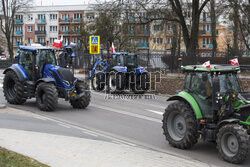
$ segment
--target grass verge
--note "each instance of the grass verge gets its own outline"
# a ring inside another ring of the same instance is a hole
[[[0,147],[0,167],[49,167],[46,165],[41,163],[36,160],[26,156],[16,153]]]

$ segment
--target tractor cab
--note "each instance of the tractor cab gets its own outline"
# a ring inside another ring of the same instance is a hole
[[[59,62],[60,66],[64,67],[68,67],[72,65],[74,61],[75,56],[76,46],[74,45],[64,45],[62,48],[62,53],[59,54]]]
[[[28,79],[35,81],[38,79],[43,77],[43,73],[44,69],[47,64],[55,65],[57,64],[56,62],[55,51],[53,48],[40,46],[35,46],[37,47],[31,46],[21,46],[19,47],[20,51],[17,57],[17,61],[19,65],[20,64],[25,71],[27,75]]]

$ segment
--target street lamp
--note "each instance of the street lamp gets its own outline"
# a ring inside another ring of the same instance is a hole
[[[228,37],[227,42],[227,50],[228,48],[227,53],[228,51],[227,56],[227,62],[229,62],[230,50],[231,41]]]

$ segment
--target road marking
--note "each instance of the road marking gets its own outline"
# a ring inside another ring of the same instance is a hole
[[[92,136],[97,137],[99,136],[89,131],[83,130],[82,132],[86,134]]]
[[[156,110],[145,109],[145,110],[159,115],[163,115],[163,112],[155,111]]]
[[[66,128],[70,128],[70,126],[64,125],[66,124],[58,123],[58,125]]]
[[[133,117],[134,117],[146,120],[152,121],[157,123],[161,123],[163,122],[159,119],[154,118],[142,115],[140,115],[138,114],[125,111],[117,110],[109,107],[97,105],[96,104],[92,104],[93,108],[94,107],[108,111],[109,111],[121,114],[126,115]]]
[[[48,119],[45,118],[40,116],[35,116],[33,117],[41,120],[45,120],[44,121]]]
[[[3,88],[3,84],[1,82],[0,84],[0,88]]]
[[[158,108],[165,110],[166,107],[165,107],[158,105],[150,104],[150,106]]]

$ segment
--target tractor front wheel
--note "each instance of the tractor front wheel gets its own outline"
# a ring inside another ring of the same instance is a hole
[[[249,135],[248,135],[246,130],[240,125],[236,124],[227,124],[229,125],[225,125],[219,129],[219,131],[217,135],[217,148],[219,152],[219,156],[224,160],[228,162],[237,164],[241,163],[247,158],[249,147],[250,142],[249,141]]]
[[[85,95],[80,98],[76,100],[70,100],[70,104],[74,107],[72,108],[82,109],[86,108],[89,104],[90,103],[91,95],[89,89],[89,85],[85,82],[81,81],[77,81],[76,86],[76,90],[77,94],[79,94],[83,92],[85,92]]]
[[[54,111],[56,109],[58,102],[58,93],[56,87],[51,83],[47,83],[41,82],[43,83],[39,83],[36,89],[36,102],[39,109],[43,111]]]
[[[163,125],[162,127],[164,131],[165,138],[170,142],[168,143],[174,147],[176,147],[182,149],[188,149],[192,147],[193,145],[197,143],[197,140],[199,136],[197,130],[197,125],[195,116],[191,108],[186,104],[182,102],[176,102],[171,104],[167,107],[163,116]]]
[[[24,104],[22,103],[26,102],[26,98],[24,96],[24,87],[23,83],[19,80],[15,72],[13,71],[7,71],[4,78],[3,89],[4,95],[7,101],[11,104]]]

